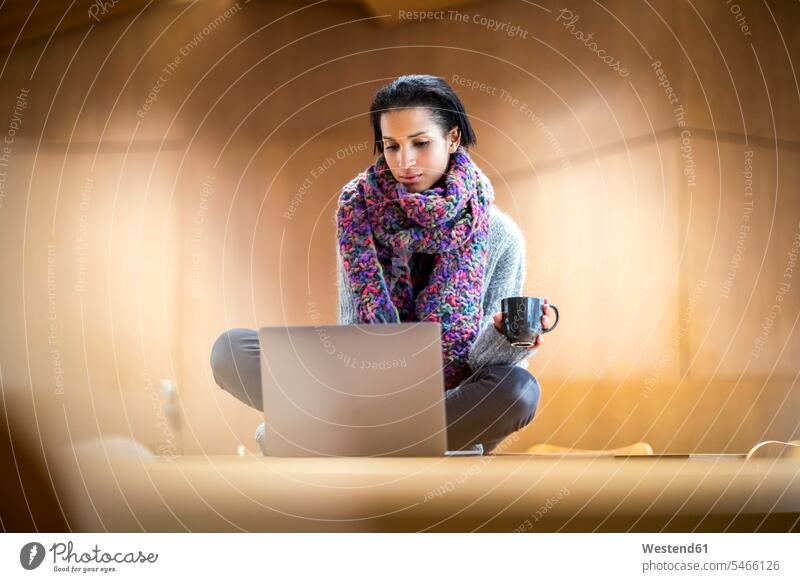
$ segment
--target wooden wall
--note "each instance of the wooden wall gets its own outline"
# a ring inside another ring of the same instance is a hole
[[[563,321],[530,363],[544,390],[540,411],[514,448],[540,442],[599,449],[647,439],[658,451],[745,451],[761,439],[800,436],[798,267],[789,263],[800,239],[800,93],[794,68],[800,60],[800,10],[792,3],[631,2],[478,2],[432,22],[399,22],[397,9],[376,15],[353,4],[211,0],[199,3],[164,2],[11,48],[0,70],[0,134],[16,124],[0,193],[0,242],[2,246],[0,376],[4,390],[35,395],[42,429],[67,440],[114,432],[131,435],[161,453],[234,453],[239,443],[255,452],[253,433],[260,416],[215,387],[209,366],[209,348],[222,329],[336,320],[334,207],[340,186],[373,160],[367,110],[372,92],[397,75],[422,72],[440,75],[458,89],[480,140],[473,156],[494,182],[498,204],[518,222],[527,238],[527,294],[546,295],[563,310]],[[172,377],[180,388],[184,417],[180,430],[165,429],[158,402],[158,379]],[[590,35],[619,66],[606,65],[577,34]],[[501,24],[491,31],[482,17]]]

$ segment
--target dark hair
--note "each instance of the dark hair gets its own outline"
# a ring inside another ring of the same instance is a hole
[[[469,121],[462,102],[448,83],[439,77],[428,75],[405,75],[399,77],[377,91],[370,106],[370,113],[375,139],[373,153],[383,153],[382,131],[380,125],[381,114],[390,110],[411,107],[425,107],[431,110],[432,115],[445,134],[455,126],[460,131],[460,145],[465,148],[477,144],[477,139]]]

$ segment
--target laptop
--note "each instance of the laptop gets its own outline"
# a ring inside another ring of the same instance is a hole
[[[268,456],[289,457],[352,456],[402,457],[441,456],[446,455],[446,424],[442,362],[441,327],[439,322],[410,322],[404,323],[262,327],[259,331],[266,448]],[[480,451],[459,451],[455,454],[480,454]]]

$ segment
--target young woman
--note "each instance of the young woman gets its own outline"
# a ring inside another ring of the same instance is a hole
[[[439,321],[442,329],[448,450],[478,449],[488,454],[507,436],[529,424],[535,414],[541,390],[537,381],[523,366],[542,341],[541,334],[531,348],[513,346],[502,333],[501,298],[521,295],[525,269],[523,236],[513,221],[493,205],[493,186],[466,152],[477,141],[460,99],[443,79],[427,75],[411,75],[398,78],[376,92],[370,110],[377,161],[343,187],[337,208],[339,324]],[[223,333],[212,348],[211,363],[217,384],[245,403],[261,410],[261,393],[258,338],[256,330],[236,329]],[[551,308],[545,303],[541,320],[544,328],[548,325]],[[255,434],[263,448],[263,423]]]

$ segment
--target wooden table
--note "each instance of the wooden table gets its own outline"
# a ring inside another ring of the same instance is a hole
[[[80,531],[481,531],[585,532],[598,531],[800,531],[800,461],[784,459],[745,460],[734,456],[702,456],[690,458],[543,457],[513,454],[496,456],[447,458],[281,458],[218,456],[178,457],[147,462],[85,460],[61,469],[68,487],[71,526]]]

